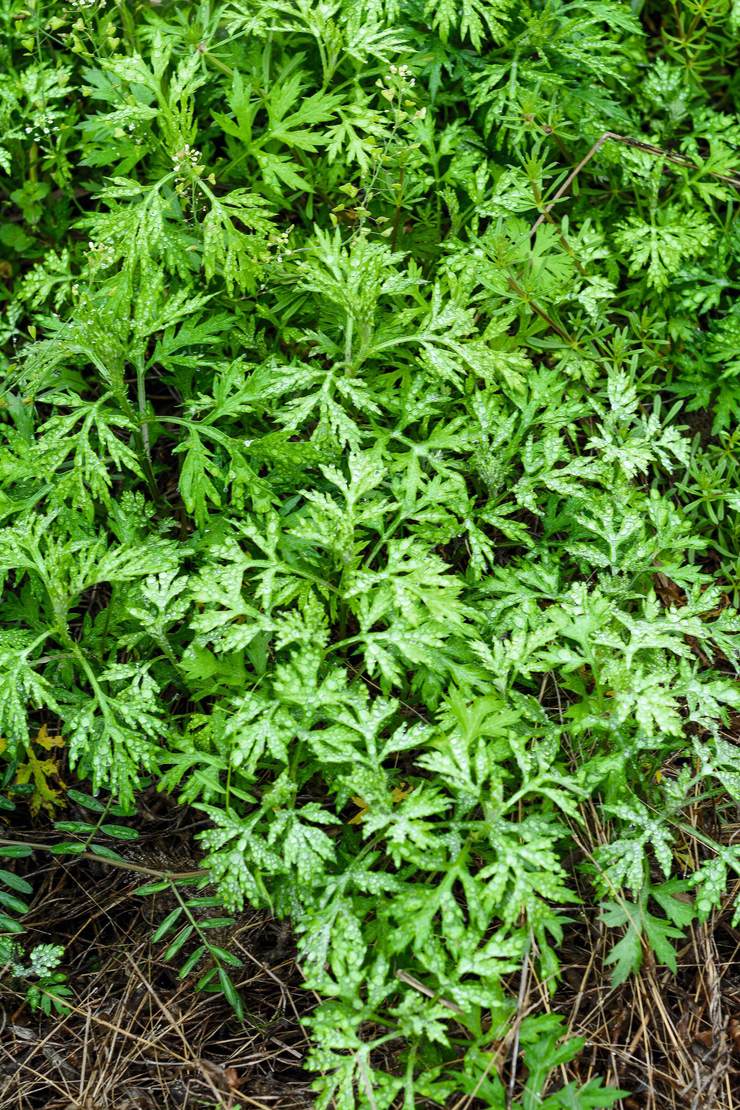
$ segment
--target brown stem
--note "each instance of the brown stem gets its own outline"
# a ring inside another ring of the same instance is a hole
[[[656,156],[663,157],[671,163],[697,170],[703,168],[690,159],[652,144],[613,132],[607,131],[598,139],[587,153],[568,175],[556,192],[553,198],[532,226],[531,234],[535,233],[557,202],[568,190],[575,178],[594,156],[606,141],[611,140]],[[728,184],[740,188],[740,178],[721,174],[715,171],[709,170],[710,175]]]
[[[169,872],[157,870],[125,860],[116,860],[88,851],[81,853],[76,853],[73,858],[93,861],[136,873],[149,877],[171,880],[204,877],[209,873],[204,869],[181,872]],[[53,854],[51,847],[42,843],[29,841],[0,838],[0,846],[20,846],[29,848],[35,851],[41,851]]]

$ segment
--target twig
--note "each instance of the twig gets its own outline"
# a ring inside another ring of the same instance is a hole
[[[157,878],[171,880],[205,877],[209,872],[203,869],[180,872],[167,872],[154,869],[125,860],[112,859],[93,852],[86,851],[81,853],[76,853],[71,858],[92,861],[143,875],[152,878]],[[51,846],[36,842],[4,838],[0,838],[0,846],[20,846],[55,855]]]
[[[435,992],[410,974],[403,970],[396,971],[396,977],[402,982],[428,997],[436,1001],[441,1005],[455,1013],[461,1015],[463,1014],[463,1010],[455,1004],[441,997]]]
[[[568,190],[576,177],[607,141],[611,140],[658,157],[664,157],[668,162],[688,168],[699,170],[702,166],[688,158],[652,144],[613,132],[608,131],[601,135],[586,154],[568,175],[556,192],[551,201],[533,224],[531,234],[535,233],[557,203]],[[740,178],[708,170],[709,175],[740,189]]]
[[[682,1095],[692,1094],[691,1110],[714,1105],[719,1088],[729,1073],[730,1063],[730,1048],[727,1033],[727,1017],[723,1014],[721,980],[716,961],[716,947],[708,926],[705,922],[699,929],[700,944],[703,950],[705,991],[708,999],[709,1019],[711,1035],[711,1047],[707,1057],[701,1064],[695,1060],[695,1081],[682,1091]]]
[[[525,1000],[528,991],[530,970],[530,961],[529,957],[530,941],[525,952],[524,957],[517,1000],[517,1018],[511,1054],[511,1067],[506,1099],[507,1110],[512,1106],[515,1091],[521,1024],[521,1017],[523,1013]]]

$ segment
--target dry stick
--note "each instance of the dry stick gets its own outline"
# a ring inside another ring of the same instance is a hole
[[[175,1019],[171,1012],[164,1002],[159,998],[154,989],[129,953],[124,954],[134,973],[139,980],[143,985],[148,994],[152,997],[162,1012],[165,1018],[173,1030],[178,1036],[183,1046],[183,1049],[186,1054],[190,1052],[190,1048],[181,1027]]]
[[[488,1060],[477,1081],[472,1091],[462,1096],[448,1110],[470,1110],[475,1098],[490,1072],[495,1068],[498,1074],[499,1063],[503,1063],[510,1046],[522,1021],[532,1013],[536,1007],[532,1004],[528,1004],[526,1008],[522,1002],[522,1007],[518,1009],[516,1017],[505,1036],[500,1040],[496,1049],[488,1052]]]
[[[85,1032],[84,1036],[82,1061],[80,1071],[79,1092],[78,1090],[80,1101],[84,1098],[85,1082],[87,1074],[88,1054],[88,1049],[90,1034],[91,1018],[89,1012],[85,1021]]]
[[[569,1022],[572,1027],[578,1016],[582,1002],[587,992],[588,981],[596,960],[596,947],[592,946],[589,957],[588,963],[582,977],[572,1011],[569,1017]]]
[[[671,163],[699,171],[703,167],[690,159],[652,144],[613,132],[607,131],[598,139],[587,153],[568,175],[556,192],[553,198],[532,226],[531,234],[535,233],[538,228],[547,217],[560,198],[566,193],[579,173],[596,154],[606,141],[611,140],[658,157],[663,157]],[[722,174],[708,169],[710,175],[728,184],[740,189],[740,178]]]
[[[163,1014],[168,1024],[178,1035],[182,1043],[186,1056],[179,1059],[191,1061],[192,1066],[198,1070],[220,1106],[224,1104],[221,1095],[217,1090],[209,1073],[210,1062],[195,1055],[188,1044],[181,1027],[169,1008],[161,999],[129,953],[126,953],[126,958],[135,974],[145,987],[147,993],[153,998]],[[260,1110],[269,1110],[266,1104],[240,1092],[239,1097],[243,1102]],[[100,911],[110,918],[108,908],[102,907]],[[87,1030],[92,1015],[88,1012],[86,1023]],[[116,1026],[116,1035],[120,1032],[127,1033],[123,1030]],[[173,1051],[173,1057],[177,1055]]]
[[[644,1010],[642,993],[640,989],[639,980],[637,980],[636,987],[633,997],[636,997],[640,1015],[640,1025],[627,1050],[628,1055],[633,1055],[639,1041],[643,1039],[646,1074],[646,1089],[649,1102],[649,1110],[655,1110],[655,1085],[653,1077],[653,1068],[650,1042],[646,1035],[647,1025],[649,1014]]]
[[[420,993],[436,1001],[441,1005],[453,1012],[462,1015],[464,1011],[454,1003],[440,996],[416,978],[408,973],[404,969],[396,970],[396,977],[402,982],[416,990]]]
[[[116,1077],[120,1078],[127,1070],[130,1058],[125,1047],[126,1043],[117,1030],[107,1040],[104,1045],[100,1045],[96,1057],[97,1066],[89,1088],[87,1104],[97,1105],[116,1081]],[[132,978],[128,978],[122,991],[116,993],[116,1006],[112,1016],[113,1023],[122,1028],[125,1021],[131,1028],[135,1024],[146,1005],[146,995],[141,995],[137,1003],[132,1006],[134,990]],[[163,1040],[164,1031],[156,1035],[155,1044]],[[158,1069],[158,1057],[155,1065]]]
[[[552,1014],[553,1012],[548,993],[548,980],[552,977],[541,978],[535,973],[535,978],[536,988],[539,994],[541,1000],[541,1004],[547,1014]],[[564,1088],[568,1082],[568,1077],[565,1062],[559,1065]],[[550,1083],[548,1078],[546,1086]]]
[[[730,1063],[730,1050],[727,1034],[727,1020],[723,1013],[721,987],[721,979],[716,962],[716,947],[705,922],[699,933],[706,968],[706,983],[705,992],[708,996],[709,1004],[709,1015],[712,1038],[712,1044],[709,1060],[710,1072],[703,1074],[698,1062],[695,1063],[696,1070],[695,1091],[692,1098],[691,1110],[697,1110],[704,1105],[712,1105],[719,1086],[729,1073]],[[690,1084],[680,1093],[684,1095],[690,1094]]]
[[[77,930],[69,939],[66,944],[68,948],[72,946],[89,925],[104,915],[109,916],[111,910],[122,904],[130,902],[131,890],[127,888],[122,894],[104,907],[100,907],[97,911],[84,920]],[[81,883],[77,884],[82,887]]]
[[[83,859],[126,870],[149,877],[172,881],[182,879],[204,877],[210,873],[204,869],[180,872],[167,872],[154,869],[125,860],[112,859],[93,852],[76,853],[68,858],[75,859]],[[34,851],[40,851],[55,855],[51,846],[41,843],[16,839],[0,838],[0,846],[20,846],[30,848]],[[57,858],[63,858],[60,854]]]
[[[515,1090],[520,1036],[521,1020],[517,1022],[512,1049],[510,1076],[506,1098],[506,1104],[507,1110],[512,1106]],[[531,943],[531,939],[525,952],[517,1001],[517,1014],[521,1016],[528,990],[530,966],[529,951]]]

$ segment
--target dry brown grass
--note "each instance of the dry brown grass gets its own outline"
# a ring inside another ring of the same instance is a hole
[[[621,1110],[738,1110],[740,1103],[740,931],[731,925],[735,890],[727,897],[723,909],[706,922],[687,929],[684,942],[677,942],[678,975],[657,964],[648,949],[640,972],[618,987],[612,987],[605,959],[618,936],[600,922],[595,911],[586,912],[568,931],[561,955],[564,968],[563,983],[552,1006],[567,1016],[570,1033],[586,1038],[586,1048],[570,1067],[569,1077],[583,1081],[600,1074],[609,1084],[632,1092],[622,1102]],[[692,826],[727,844],[736,842],[740,827],[728,824],[719,827],[718,811],[707,805],[693,807],[686,812]],[[577,834],[585,858],[593,862],[592,847],[608,839],[608,831],[600,826],[595,809],[589,807],[585,833]],[[690,872],[699,867],[700,842],[688,835],[680,846]],[[585,883],[581,894],[587,907],[592,899],[592,893]],[[538,1001],[547,1008],[550,1004],[542,988]]]
[[[0,1109],[7,1110],[189,1110],[196,1107],[295,1108],[310,1106],[309,1079],[302,1066],[306,1042],[299,1018],[313,1004],[293,960],[289,933],[265,914],[245,912],[220,940],[243,959],[243,968],[233,974],[245,1002],[246,1022],[239,1022],[222,996],[194,992],[195,975],[179,981],[176,967],[162,962],[166,942],[151,944],[152,931],[171,908],[168,893],[142,898],[131,895],[141,877],[93,862],[57,858],[35,876],[36,895],[27,926],[29,943],[55,940],[67,945],[65,961],[74,990],[70,1013],[65,1018],[29,1012],[22,994],[6,991],[2,1000],[5,1015],[0,1041]],[[184,833],[154,819],[155,831],[145,837],[147,858],[172,866],[182,859]]]
[[[727,923],[716,920],[688,931],[686,943],[679,952],[679,971],[677,977],[647,959],[640,974],[617,988],[611,988],[601,963],[614,939],[597,923],[572,929],[566,939],[564,983],[553,1006],[567,1015],[571,1032],[586,1038],[586,1049],[568,1070],[569,1076],[585,1081],[595,1075],[605,1076],[610,1084],[632,1092],[622,1103],[622,1110],[736,1110],[740,1105],[740,974],[737,959],[740,937]],[[539,1000],[548,1005],[542,991]]]
[[[75,991],[69,1015],[61,1017],[30,1012],[21,993],[5,990],[0,1038],[0,1110],[194,1110],[198,1107],[296,1110],[313,1105],[309,1075],[302,1069],[307,1043],[300,1021],[315,1001],[303,987],[288,930],[261,912],[246,912],[217,941],[242,957],[243,967],[236,977],[248,1016],[241,1024],[221,996],[195,993],[195,975],[179,981],[176,968],[161,959],[167,941],[152,945],[151,934],[173,905],[168,892],[142,899],[131,894],[142,877],[90,860],[36,856],[34,907],[26,922],[30,943],[56,940],[67,945],[65,964]],[[571,1033],[585,1038],[585,1051],[561,1071],[562,1082],[602,1075],[608,1083],[631,1091],[619,1110],[740,1110],[740,931],[731,926],[731,908],[689,931],[679,953],[679,974],[674,976],[647,957],[640,975],[613,989],[604,960],[615,938],[590,910],[573,921],[562,944],[563,984],[551,999],[530,965],[511,990],[520,993],[520,1015],[552,1008],[566,1016]],[[179,869],[195,866],[192,815],[181,809],[158,811],[159,801],[142,813],[142,839],[135,858],[155,868]],[[525,1078],[514,1033],[497,1047],[492,1063],[514,1095]],[[591,811],[586,831],[579,832],[585,859],[606,834]],[[740,829],[725,826],[721,839],[732,843]],[[697,810],[692,819],[706,828],[711,815]],[[466,1099],[465,1110],[486,1105],[474,1097]]]

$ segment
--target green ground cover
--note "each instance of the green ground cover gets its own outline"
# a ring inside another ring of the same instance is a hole
[[[123,853],[141,790],[154,783],[209,819],[200,841],[216,914],[256,905],[292,922],[306,984],[321,998],[308,1023],[317,1107],[610,1107],[622,1096],[597,1075],[581,1083],[560,1071],[582,1048],[556,1012],[564,930],[598,919],[609,940],[603,973],[617,985],[655,964],[674,970],[687,929],[727,918],[740,855],[728,832],[740,797],[736,669],[740,655],[739,379],[740,6],[730,1],[242,0],[185,3],[0,1],[0,276],[3,400],[0,415],[0,706],[7,841],[27,817],[57,829],[61,853]],[[64,1010],[63,954],[24,944],[22,918],[32,885],[6,862],[0,880],[5,973],[29,983],[33,1002]],[[233,961],[187,913],[187,903],[162,931],[171,957],[241,1007]],[[523,1010],[521,992],[536,980],[539,1001]]]

